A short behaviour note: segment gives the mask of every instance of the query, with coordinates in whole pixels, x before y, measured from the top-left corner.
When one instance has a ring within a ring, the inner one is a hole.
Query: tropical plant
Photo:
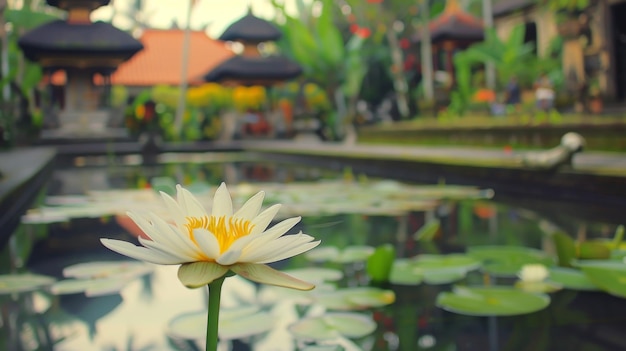
[[[328,112],[327,120],[332,127],[335,137],[339,138],[345,134],[345,127],[349,126],[354,113],[354,105],[348,102],[355,103],[361,88],[361,84],[367,71],[366,61],[362,54],[363,45],[371,33],[364,29],[354,32],[345,43],[341,30],[335,25],[334,14],[335,7],[332,0],[319,0],[322,8],[318,17],[313,16],[313,4],[308,6],[301,3],[300,18],[296,18],[288,14],[283,3],[273,0],[272,3],[284,19],[283,23],[278,24],[281,28],[284,35],[278,44],[282,52],[294,59],[303,67],[305,80],[316,84],[324,88],[329,100],[333,102],[334,109]]]
[[[561,11],[574,12],[579,11],[584,9],[590,5],[590,0],[538,0],[538,3],[545,5],[551,10],[556,11]]]
[[[458,53],[454,59],[456,74],[457,89],[452,92],[450,109],[455,113],[462,115],[466,110],[476,87],[472,83],[472,70],[485,62],[490,62],[495,65],[499,86],[505,85],[513,76],[520,78],[523,85],[530,85],[539,72],[547,69],[556,67],[556,59],[550,57],[538,58],[533,54],[534,48],[534,43],[524,42],[525,27],[520,25],[514,28],[506,40],[500,39],[494,29],[486,29],[484,41],[473,45],[466,50]]]
[[[15,126],[16,122],[28,128],[38,127],[41,122],[41,113],[35,111],[33,94],[35,86],[42,80],[42,71],[40,65],[24,59],[22,53],[17,44],[19,37],[27,31],[48,22],[59,18],[58,13],[38,6],[37,2],[27,1],[22,2],[18,8],[6,8],[6,0],[4,4],[0,4],[1,14],[0,31],[1,51],[0,59],[3,68],[0,74],[0,89],[2,93],[2,108],[0,112],[0,145],[4,139],[8,146],[12,144],[15,138]]]

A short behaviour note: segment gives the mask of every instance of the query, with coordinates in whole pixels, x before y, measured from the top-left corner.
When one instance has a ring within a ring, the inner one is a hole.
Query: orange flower
[[[473,99],[474,102],[492,102],[496,100],[495,92],[493,90],[487,89],[480,89],[474,94]]]

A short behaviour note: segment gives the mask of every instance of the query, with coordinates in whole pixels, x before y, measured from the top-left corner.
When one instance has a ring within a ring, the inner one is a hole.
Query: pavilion
[[[143,45],[131,36],[108,23],[90,21],[90,13],[95,9],[109,4],[110,0],[47,0],[48,5],[57,7],[68,12],[66,20],[56,20],[42,25],[26,33],[20,38],[18,43],[26,58],[42,65],[48,84],[48,100],[44,107],[45,130],[41,133],[43,138],[90,137],[117,137],[120,131],[108,128],[110,117],[111,76],[118,66],[143,49]],[[60,91],[54,91],[51,77],[58,71],[64,71],[66,78],[64,89]],[[101,86],[94,83],[97,76],[102,82]]]

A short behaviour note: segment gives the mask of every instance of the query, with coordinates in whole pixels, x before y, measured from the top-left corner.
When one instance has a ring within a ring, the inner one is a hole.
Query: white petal
[[[154,231],[158,233],[159,239],[154,241],[166,242],[170,245],[174,245],[182,251],[190,253],[199,251],[196,244],[190,239],[186,232],[182,232],[176,227],[166,222],[151,212],[150,217],[154,227]]]
[[[259,283],[279,286],[302,290],[312,290],[316,285],[303,281],[264,265],[245,263],[232,266],[231,270],[237,274],[245,278]]]
[[[251,232],[251,234],[259,233],[265,231],[265,230],[271,222],[279,210],[281,206],[280,204],[276,204],[261,212],[258,216],[254,218],[251,222],[254,226]]]
[[[190,262],[196,260],[196,255],[189,255],[184,252],[182,252],[174,246],[170,246],[147,239],[139,237],[139,242],[145,247],[153,251],[159,252],[165,255],[170,255],[177,258],[182,262]]]
[[[142,216],[133,212],[129,211],[125,213],[141,230],[144,233],[149,237],[154,240],[158,240],[159,235],[155,231],[152,225]]]
[[[113,251],[132,258],[143,261],[157,264],[170,265],[184,263],[179,258],[156,251],[153,251],[145,247],[137,246],[125,241],[109,239],[100,239],[102,244]]]
[[[292,217],[284,220],[278,223],[268,230],[264,232],[251,234],[238,239],[232,243],[228,250],[236,250],[240,251],[247,250],[252,250],[256,247],[262,246],[266,243],[274,240],[284,234],[300,221],[300,217]],[[249,245],[254,245],[251,247],[247,246]]]
[[[178,277],[181,282],[184,285],[189,288],[196,288],[207,285],[227,273],[228,269],[213,262],[192,262],[194,263],[184,264],[179,267],[178,273]]]
[[[220,256],[220,247],[218,241],[212,233],[205,229],[195,229],[194,232],[194,237],[196,241],[200,251],[204,253],[208,258],[215,259]]]
[[[186,217],[200,217],[207,216],[207,212],[203,206],[190,191],[184,188],[179,184],[177,187],[177,196],[179,204],[185,213]]]
[[[177,244],[175,240],[180,234],[173,230],[170,226],[155,215],[151,213],[149,214],[152,224],[145,218],[130,212],[126,213],[149,237],[153,241],[161,244],[167,247],[172,247],[177,251],[185,253],[190,256],[192,250],[188,249],[183,245]]]
[[[185,226],[187,222],[186,215],[183,210],[175,200],[170,196],[164,192],[160,192],[162,198],[172,219],[174,220],[177,226],[180,230],[184,230]]]
[[[261,208],[265,193],[262,190],[248,200],[233,216],[237,218],[242,218],[248,220],[252,220],[258,215]]]
[[[267,259],[258,260],[257,263],[263,263],[265,264],[279,261],[293,257],[310,250],[318,246],[322,241],[315,241],[313,242],[309,242],[302,244],[301,243],[294,247],[289,250],[284,250],[280,253],[275,253],[270,257],[265,258]]]
[[[245,245],[245,251],[253,251],[264,246],[280,237],[290,230],[295,225],[300,221],[300,217],[295,217],[286,219],[273,226],[273,227],[262,233],[252,234],[239,239],[233,243],[231,247],[239,248],[240,245]]]
[[[216,261],[221,265],[227,266],[236,263],[239,259],[242,253],[240,250],[235,250],[229,249],[220,256]]]
[[[227,217],[232,216],[233,212],[232,207],[232,200],[225,183],[222,182],[216,191],[213,200],[212,215],[218,218],[222,216],[226,216]]]
[[[277,261],[294,256],[301,253],[309,250],[321,243],[318,241],[311,245],[314,238],[308,235],[301,233],[295,235],[288,235],[277,239],[264,245],[250,249],[250,246],[246,247],[240,260],[242,262],[268,263]]]

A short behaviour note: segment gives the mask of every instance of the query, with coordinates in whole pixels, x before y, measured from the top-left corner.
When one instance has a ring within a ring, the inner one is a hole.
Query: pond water
[[[564,214],[554,207],[550,212],[503,203],[487,189],[401,184],[389,180],[369,179],[362,175],[287,164],[274,164],[250,159],[246,154],[162,155],[161,163],[143,167],[136,158],[78,158],[59,165],[34,208],[47,209],[29,213],[1,255],[3,273],[16,272],[50,276],[58,282],[36,281],[12,283],[0,280],[0,302],[2,306],[1,349],[20,350],[201,350],[207,296],[206,289],[185,289],[176,277],[177,267],[137,264],[103,247],[98,240],[103,237],[136,240],[122,215],[124,207],[157,210],[150,195],[157,189],[171,192],[173,183],[182,183],[198,194],[210,194],[221,181],[226,181],[237,205],[261,188],[267,192],[266,202],[288,202],[281,212],[285,217],[302,215],[302,222],[291,231],[301,230],[323,241],[315,251],[273,265],[319,285],[311,293],[296,293],[278,288],[262,287],[236,277],[227,279],[223,293],[223,350],[619,350],[626,349],[626,298],[621,284],[626,285],[622,249],[618,242],[609,256],[584,257],[617,265],[617,274],[606,277],[599,273],[599,285],[580,280],[582,267],[568,268],[580,275],[575,283],[548,278],[553,290],[512,295],[509,301],[500,296],[458,289],[464,287],[516,286],[516,274],[524,264],[543,262],[547,267],[556,266],[559,241],[547,234],[563,231],[575,241],[600,243],[613,237],[620,223]],[[380,281],[372,279],[388,262],[380,258],[389,253],[397,258],[390,275]],[[456,295],[482,301],[477,310],[455,303]],[[529,258],[513,250],[509,255],[506,247],[536,249],[540,256]],[[70,278],[84,282],[76,285],[58,284]],[[494,248],[505,255],[497,256],[479,250]],[[316,339],[313,331],[322,328],[328,333]],[[97,267],[75,266],[98,261]],[[341,325],[354,325],[354,329],[343,330]],[[550,268],[551,277],[562,271]],[[441,255],[451,253],[464,254],[457,257]],[[315,318],[324,317],[321,328]],[[18,293],[18,283],[26,286]],[[469,247],[477,249],[466,256]]]

